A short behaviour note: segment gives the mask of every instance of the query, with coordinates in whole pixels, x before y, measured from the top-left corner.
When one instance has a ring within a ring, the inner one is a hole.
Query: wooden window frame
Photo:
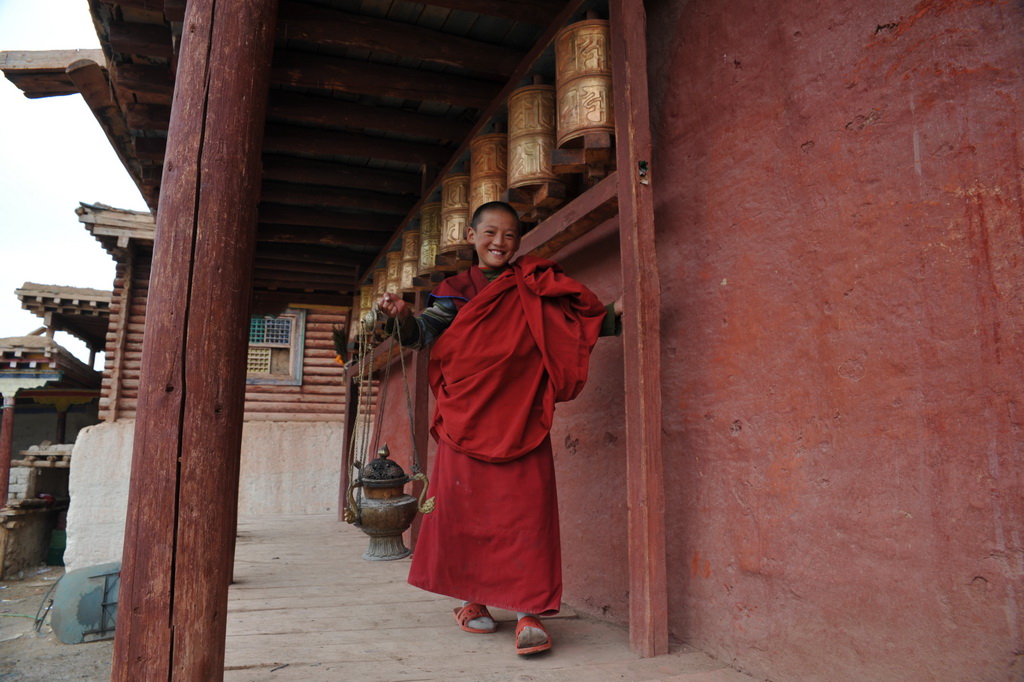
[[[288,344],[266,342],[254,343],[250,340],[246,350],[254,348],[289,348],[290,354],[288,364],[289,370],[288,374],[276,373],[254,373],[247,370],[246,385],[272,385],[301,386],[303,381],[303,363],[306,311],[300,308],[289,308],[276,315],[253,315],[249,320],[262,319],[289,319],[291,323]]]

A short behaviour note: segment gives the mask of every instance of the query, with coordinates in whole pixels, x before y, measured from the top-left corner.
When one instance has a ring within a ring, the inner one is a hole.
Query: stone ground
[[[356,528],[338,522],[334,514],[241,521],[239,531],[234,582],[229,597],[224,679],[230,682],[338,681],[379,682],[443,680],[447,682],[754,682],[752,678],[685,645],[673,645],[669,655],[643,660],[630,652],[626,629],[574,613],[568,606],[558,617],[544,620],[555,644],[551,651],[527,658],[514,654],[514,614],[493,610],[500,630],[492,635],[472,635],[458,630],[451,613],[455,601],[413,589],[405,581],[409,561],[369,562],[360,559],[368,541]],[[46,593],[62,573],[62,569],[41,567],[17,581],[0,582],[0,681],[109,680],[112,641],[62,645],[44,624],[37,635],[34,617]]]
[[[63,574],[63,568],[41,566],[24,572],[24,576],[18,580],[0,581],[0,681],[48,682],[53,681],[78,680],[92,681],[109,680],[113,641],[94,642],[75,645],[66,645],[60,642],[52,632],[46,620],[36,631],[36,616],[49,590]]]

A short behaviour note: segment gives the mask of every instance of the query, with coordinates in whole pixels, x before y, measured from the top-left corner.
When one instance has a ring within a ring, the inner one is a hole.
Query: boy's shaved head
[[[510,215],[514,220],[518,233],[521,234],[522,228],[518,213],[512,206],[507,203],[500,201],[493,201],[482,204],[475,210],[469,226],[475,229],[479,224],[482,215],[487,212],[492,211],[497,211]]]

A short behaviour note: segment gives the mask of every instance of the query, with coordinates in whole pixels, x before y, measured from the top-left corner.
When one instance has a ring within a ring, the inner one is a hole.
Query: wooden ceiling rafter
[[[318,89],[362,95],[441,103],[480,109],[488,105],[500,88],[502,83],[484,79],[325,55],[285,50],[275,52],[271,74],[271,85]]]
[[[416,25],[351,13],[320,5],[295,1],[282,3],[277,26],[278,41],[300,40],[338,48],[353,48],[413,58],[467,70],[508,77],[519,63],[523,53],[515,49],[487,43]]]
[[[464,164],[470,139],[500,118],[507,96],[526,81],[560,29],[591,2],[583,0],[435,0],[427,4],[384,2],[364,11],[303,0],[284,0],[280,6],[264,139],[262,192],[257,231],[265,252],[294,248],[291,261],[265,254],[258,269],[273,270],[273,263],[296,263],[278,270],[306,267],[311,275],[328,275],[333,266],[364,280],[386,251],[393,249],[403,230],[416,222],[421,204],[436,199],[441,177]],[[185,0],[93,0],[92,4],[110,71],[88,69],[92,79],[100,72],[108,100],[89,102],[150,207],[158,202],[174,88],[175,51],[184,13]],[[614,201],[604,201],[590,221],[614,209]]]
[[[421,175],[417,173],[406,173],[395,171],[370,168],[334,162],[288,156],[263,154],[263,178],[267,180],[376,191],[391,194],[418,194],[421,188]]]
[[[482,110],[466,136],[447,162],[438,168],[435,182],[427,188],[405,218],[396,228],[391,238],[382,250],[381,254],[390,250],[401,237],[402,232],[418,217],[420,207],[439,191],[441,179],[464,161],[473,137],[487,128],[497,116],[514,90],[527,80],[541,56],[546,52],[559,31],[587,4],[589,0],[570,0],[564,3],[553,3],[542,1],[518,3],[512,1],[498,0],[477,3],[472,0],[445,0],[431,3],[455,9],[464,9],[466,5],[480,5],[476,12],[498,15],[498,6],[523,5],[519,9],[549,7],[554,4],[561,6],[550,19],[543,24],[546,28],[505,84],[486,108]],[[368,280],[379,257],[376,257],[361,275],[360,281]]]
[[[410,199],[368,191],[333,188],[326,192],[320,187],[308,185],[265,181],[262,186],[261,197],[263,201],[292,206],[354,209],[391,215],[404,215],[414,202]]]
[[[434,139],[453,142],[461,140],[470,126],[468,121],[424,114],[406,109],[367,105],[329,97],[277,90],[270,92],[268,104],[268,119],[290,123],[338,128],[371,129],[413,137]]]

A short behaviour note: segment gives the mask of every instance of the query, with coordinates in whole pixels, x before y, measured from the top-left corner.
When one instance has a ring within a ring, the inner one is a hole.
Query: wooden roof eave
[[[27,98],[32,99],[76,94],[80,92],[65,71],[69,65],[80,60],[88,60],[98,64],[106,65],[103,51],[98,49],[78,49],[72,50],[22,51],[0,51],[0,69],[9,81],[21,90]]]

